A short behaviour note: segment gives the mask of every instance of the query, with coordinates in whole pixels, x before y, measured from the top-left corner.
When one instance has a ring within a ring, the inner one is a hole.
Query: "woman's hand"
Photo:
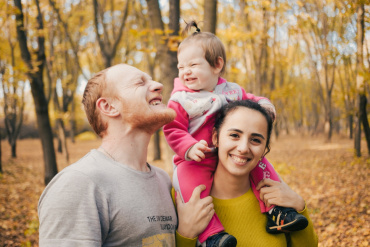
[[[297,212],[304,210],[305,206],[305,203],[302,197],[290,188],[282,179],[279,174],[280,182],[269,179],[264,179],[259,182],[256,188],[258,190],[260,190],[260,197],[262,201],[264,201],[265,205],[268,207],[272,205],[276,205],[284,207],[289,207],[294,208]]]
[[[200,200],[200,195],[202,191],[206,189],[206,185],[200,185],[195,188],[189,201],[186,203],[183,202],[179,193],[176,193],[176,202],[179,222],[177,232],[182,236],[187,238],[192,239],[198,236],[206,228],[215,212],[213,203],[212,202],[212,197],[208,196]]]

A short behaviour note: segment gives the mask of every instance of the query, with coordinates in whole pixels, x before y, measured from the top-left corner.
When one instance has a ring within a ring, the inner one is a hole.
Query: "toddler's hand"
[[[191,147],[187,155],[187,158],[198,162],[202,161],[205,157],[205,152],[211,152],[212,150],[213,149],[209,148],[207,142],[204,140],[202,140],[200,141]]]
[[[274,105],[273,105],[270,103],[264,103],[260,104],[270,115],[273,121],[275,121],[276,117],[276,111]]]

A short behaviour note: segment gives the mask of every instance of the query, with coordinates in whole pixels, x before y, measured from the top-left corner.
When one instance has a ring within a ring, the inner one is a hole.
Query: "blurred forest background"
[[[199,20],[201,30],[215,33],[225,44],[227,55],[227,68],[225,78],[242,86],[249,92],[270,98],[277,108],[277,118],[274,135],[275,142],[296,151],[294,155],[286,149],[275,151],[272,161],[283,164],[279,169],[282,174],[295,170],[313,168],[305,173],[306,180],[290,181],[295,189],[308,197],[315,195],[311,201],[313,209],[312,213],[322,246],[368,246],[369,228],[368,179],[369,169],[370,133],[367,109],[370,90],[370,0],[180,0],[159,1],[151,0],[0,0],[0,138],[0,219],[0,246],[37,246],[37,200],[44,187],[63,167],[75,161],[91,148],[99,145],[86,120],[81,104],[81,95],[88,79],[96,72],[115,64],[126,63],[143,70],[164,84],[164,97],[168,100],[177,71],[176,49],[182,38],[179,34],[188,20]],[[159,130],[153,138],[151,145],[151,160],[171,173],[169,161],[171,154]],[[349,190],[339,195],[352,195],[342,200],[343,204],[324,199],[319,195],[335,194],[341,191],[337,186],[348,186]],[[345,210],[331,213],[322,209],[343,206]],[[290,155],[297,156],[297,160],[286,164],[278,159],[287,161]],[[318,147],[313,159],[308,144]],[[330,174],[324,173],[328,166],[332,168]],[[321,185],[328,182],[325,193]],[[349,178],[352,182],[340,184]],[[344,170],[336,170],[337,164]],[[357,231],[361,226],[365,231]]]

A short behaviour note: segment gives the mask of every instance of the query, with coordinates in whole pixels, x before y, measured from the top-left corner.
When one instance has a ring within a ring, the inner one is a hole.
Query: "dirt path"
[[[369,176],[370,159],[363,158],[353,159],[353,141],[336,137],[330,144],[325,144],[323,138],[297,137],[285,136],[272,142],[272,151],[267,156],[286,182],[295,190],[305,198],[319,238],[319,246],[369,246],[368,240],[370,236],[370,201],[368,189],[370,184]],[[14,160],[9,157],[9,146],[6,142],[2,143],[2,157],[4,174],[0,178],[0,246],[38,246],[38,230],[37,205],[38,199],[43,189],[43,167],[40,140],[23,140],[18,142],[18,158]],[[71,162],[76,161],[92,148],[98,147],[99,141],[81,142],[75,144],[69,143]],[[157,161],[152,163],[163,168],[171,174],[171,167],[170,162]],[[68,165],[63,156],[57,154],[59,170]],[[172,155],[164,153],[167,160]]]

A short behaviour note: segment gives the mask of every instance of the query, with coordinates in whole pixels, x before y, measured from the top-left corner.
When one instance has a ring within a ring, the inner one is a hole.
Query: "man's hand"
[[[182,236],[187,238],[192,239],[198,236],[206,228],[215,212],[213,203],[212,202],[212,197],[208,196],[200,200],[200,195],[203,190],[205,190],[205,185],[198,185],[194,190],[190,199],[187,203],[182,202],[181,196],[176,192],[176,202],[179,222],[177,232]]]
[[[289,207],[294,208],[297,212],[302,211],[305,207],[305,203],[302,197],[294,191],[284,182],[279,175],[280,182],[269,179],[264,179],[259,182],[256,188],[258,190],[260,190],[260,197],[262,201],[264,201],[265,205],[268,207],[272,205],[276,205],[284,207]]]
[[[187,155],[187,158],[198,162],[202,161],[205,157],[205,153],[207,152],[211,152],[212,150],[212,149],[208,147],[208,143],[204,140],[200,140],[200,141],[192,146],[189,151]]]

